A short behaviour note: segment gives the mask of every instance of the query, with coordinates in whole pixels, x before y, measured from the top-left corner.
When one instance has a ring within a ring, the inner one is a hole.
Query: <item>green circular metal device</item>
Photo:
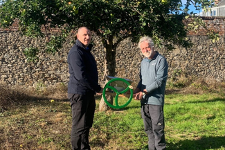
[[[122,78],[113,78],[115,79],[111,79],[105,86],[103,90],[103,94],[102,95],[105,102],[108,106],[115,109],[119,109],[127,106],[131,101],[133,97],[133,88],[130,83],[126,80]],[[114,93],[115,91],[116,96],[115,94],[115,105],[110,104],[107,100],[106,95],[105,97],[106,91],[106,89],[111,89]],[[127,92],[129,90],[130,90],[130,94],[129,99],[125,104],[119,105],[118,98],[120,94],[123,94]],[[112,83],[117,81],[121,81],[124,82],[127,86],[127,87],[121,90],[118,90],[117,88],[110,85]]]

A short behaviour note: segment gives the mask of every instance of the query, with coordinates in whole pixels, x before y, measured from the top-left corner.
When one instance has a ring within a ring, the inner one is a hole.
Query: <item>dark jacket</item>
[[[76,44],[72,47],[68,54],[68,58],[67,59],[69,66],[69,70],[70,76],[68,86],[68,93],[73,94],[83,94],[99,92],[101,88],[98,84],[98,75],[96,62],[93,56],[90,51],[92,47],[91,43],[86,49],[84,46],[79,40],[76,40]]]

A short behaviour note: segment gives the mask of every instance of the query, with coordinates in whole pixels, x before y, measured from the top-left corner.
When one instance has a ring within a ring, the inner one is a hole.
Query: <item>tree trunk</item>
[[[109,107],[105,102],[103,97],[103,95],[99,104],[99,111],[105,111],[109,110]],[[112,96],[110,96],[106,95],[106,99],[111,103],[113,103],[113,99]],[[104,85],[109,81],[105,78],[105,84]],[[103,87],[104,87],[104,86],[103,85]]]
[[[116,52],[114,48],[113,50],[113,36],[110,36],[107,41],[105,46],[106,50],[106,54],[105,67],[105,72],[104,76],[108,76],[107,75],[111,76],[115,76],[115,66],[116,68],[115,58]],[[106,111],[111,107],[107,106],[107,105],[104,101],[103,97],[102,97],[100,102],[99,105],[99,111]],[[113,97],[111,95],[107,95],[106,97],[109,103],[113,105]],[[108,82],[106,78],[105,79],[105,85]]]

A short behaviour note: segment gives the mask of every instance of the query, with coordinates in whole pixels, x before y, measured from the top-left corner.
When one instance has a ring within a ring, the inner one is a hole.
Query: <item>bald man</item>
[[[91,51],[92,45],[90,44],[91,38],[91,33],[86,27],[82,27],[78,29],[77,38],[75,45],[71,49],[68,54],[68,58],[67,59],[69,67],[69,74],[70,74],[68,86],[68,98],[70,101],[72,112],[72,125],[71,138],[72,150],[90,150],[89,141],[89,131],[92,126],[93,122],[95,108],[96,106],[95,99],[94,95],[102,90],[98,82],[98,75],[96,62],[93,56],[90,51]]]

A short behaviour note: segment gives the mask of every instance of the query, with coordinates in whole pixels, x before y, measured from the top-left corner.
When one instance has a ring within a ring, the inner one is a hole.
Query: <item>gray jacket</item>
[[[161,55],[157,52],[156,53],[153,59],[144,58],[141,63],[140,78],[139,84],[138,84],[137,88],[139,88],[142,92],[144,88],[145,89],[147,90],[147,94],[145,95],[141,101],[142,104],[162,105],[164,105],[164,98],[166,82],[168,74],[168,65],[166,59]]]

